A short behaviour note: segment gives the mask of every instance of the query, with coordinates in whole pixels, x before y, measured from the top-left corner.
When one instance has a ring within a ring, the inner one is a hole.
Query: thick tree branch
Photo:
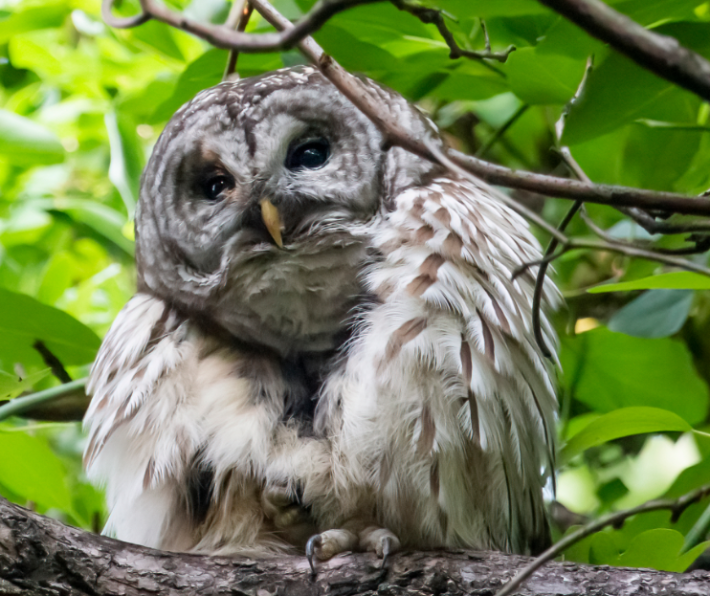
[[[336,596],[405,596],[491,594],[529,562],[529,558],[489,552],[420,553],[395,555],[384,571],[373,555],[345,555],[320,565],[318,575],[313,579],[304,556],[296,556],[265,560],[216,557],[166,553],[124,543],[71,528],[0,499],[0,593],[5,595],[66,596],[100,595],[145,596],[210,595],[253,596],[271,595],[298,596],[325,594]],[[568,596],[599,594],[648,594],[686,596],[709,593],[710,574],[703,571],[683,575],[649,570],[587,566],[573,563],[551,563],[536,572],[521,593],[532,595],[564,594]]]
[[[674,38],[657,34],[643,27],[624,15],[616,11],[600,0],[538,0],[544,5],[556,11],[595,37],[607,43],[615,49],[629,57],[642,67],[696,94],[710,102],[710,63],[698,54],[685,48]]]

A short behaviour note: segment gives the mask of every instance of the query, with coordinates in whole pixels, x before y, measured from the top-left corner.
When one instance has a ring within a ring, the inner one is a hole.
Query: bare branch
[[[491,59],[502,63],[506,62],[508,57],[516,48],[512,45],[500,52],[492,52],[485,25],[482,25],[486,42],[486,46],[484,51],[477,51],[461,48],[457,43],[453,35],[447,26],[441,10],[428,8],[410,0],[390,0],[398,9],[408,12],[416,17],[424,23],[435,25],[448,46],[450,51],[450,58],[455,59],[463,57],[478,60]]]
[[[85,393],[86,378],[73,381],[35,393],[13,399],[0,406],[0,422],[12,416],[20,416],[44,420],[70,421],[81,420],[90,400]]]
[[[616,11],[600,0],[538,0],[543,4],[561,14],[593,36],[607,43],[633,60],[642,67],[696,94],[707,101],[710,101],[710,63],[698,54],[682,47],[675,38],[660,35],[648,30],[624,15]]]
[[[231,29],[235,29],[240,32],[244,32],[249,21],[254,8],[249,4],[248,0],[234,0],[225,25]],[[228,80],[236,73],[236,69],[239,51],[234,48],[230,50],[228,60],[222,80]]]
[[[528,578],[545,563],[552,560],[571,546],[579,542],[588,536],[608,526],[620,527],[629,518],[639,514],[662,510],[670,510],[672,514],[672,521],[676,521],[688,506],[698,502],[710,494],[710,485],[706,485],[675,500],[663,499],[649,501],[632,509],[616,512],[602,517],[584,526],[578,530],[566,536],[544,552],[499,591],[495,596],[507,596],[511,594]]]
[[[621,207],[635,207],[647,210],[659,210],[678,214],[710,216],[710,200],[671,193],[608,185],[586,184],[577,181],[527,172],[517,172],[449,149],[446,154],[452,161],[465,170],[492,184],[527,190],[543,195]],[[304,32],[312,32],[332,15],[349,7],[381,0],[321,0],[307,16],[294,26],[265,0],[255,0],[251,3],[267,21],[282,32],[278,34],[249,34],[232,31],[223,26],[213,26],[198,24],[159,6],[161,12],[151,16],[190,32],[221,47],[232,48],[252,52],[282,49],[296,42]],[[399,125],[395,117],[390,115],[380,99],[370,94],[357,78],[346,72],[309,37],[304,37],[298,44],[303,53],[321,69],[322,73],[380,129],[388,145],[401,147],[426,159],[437,161],[421,139],[417,139]],[[109,14],[114,0],[104,0],[104,17],[110,25],[117,20]],[[141,0],[146,13],[145,5],[152,10],[156,7],[153,0]],[[132,26],[125,20],[119,20],[119,26]]]
[[[694,232],[710,232],[710,220],[672,221],[659,221],[641,209],[633,208],[620,208],[619,210],[644,228],[648,232],[652,234],[674,234]]]
[[[558,256],[554,254],[560,241],[556,238],[552,238],[549,243],[544,255],[545,260],[541,262],[537,273],[535,286],[533,295],[532,314],[532,321],[533,329],[536,341],[541,351],[546,358],[551,358],[552,354],[545,342],[542,331],[541,324],[541,305],[545,278],[549,264]],[[572,220],[574,216],[584,204],[580,201],[576,201],[568,211],[558,226],[558,231],[563,232]]]
[[[138,15],[126,18],[113,17],[112,10],[116,0],[103,0],[102,15],[106,23],[115,28],[131,28],[153,19],[195,35],[207,41],[216,47],[227,49],[234,49],[244,53],[251,53],[289,50],[305,38],[319,29],[333,16],[355,6],[385,1],[386,0],[320,0],[306,16],[297,23],[278,33],[251,34],[237,31],[225,25],[211,25],[197,22],[167,8],[154,0],[140,0],[142,12]]]

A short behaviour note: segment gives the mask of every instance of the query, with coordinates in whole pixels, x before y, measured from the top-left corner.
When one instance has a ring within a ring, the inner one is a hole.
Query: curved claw
[[[388,536],[382,537],[382,556],[383,558],[381,568],[384,569],[387,563],[389,555],[393,552],[393,540]]]
[[[315,535],[311,536],[307,542],[305,550],[306,554],[311,570],[312,575],[316,575],[315,563],[314,562],[315,553],[315,549],[322,546],[322,539],[319,533]]]

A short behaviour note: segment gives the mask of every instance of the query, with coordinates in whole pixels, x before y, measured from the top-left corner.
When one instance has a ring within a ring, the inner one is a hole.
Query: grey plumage
[[[86,421],[90,437],[86,458],[89,474],[107,484],[111,515],[107,529],[119,538],[165,549],[201,552],[265,554],[302,546],[310,533],[321,532],[316,552],[321,558],[356,547],[382,551],[385,544],[421,548],[463,545],[530,553],[548,540],[541,487],[553,466],[552,424],[556,405],[551,370],[532,338],[531,323],[532,277],[528,273],[511,282],[512,270],[541,254],[524,221],[497,200],[495,189],[458,178],[398,148],[386,150],[376,127],[311,67],[300,67],[205,90],[177,112],[162,134],[144,174],[136,225],[139,292],[121,312],[106,338],[91,374],[92,403]],[[412,133],[438,139],[436,127],[399,95],[367,82]],[[279,212],[284,248],[264,219],[264,199]],[[544,290],[548,303],[557,301],[556,290],[549,282]],[[543,330],[552,345],[555,336],[544,318]]]

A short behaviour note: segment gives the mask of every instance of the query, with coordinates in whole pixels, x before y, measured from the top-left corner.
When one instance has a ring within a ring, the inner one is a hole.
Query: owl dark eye
[[[214,175],[205,180],[202,186],[202,192],[207,199],[215,201],[220,199],[223,192],[234,187],[234,180],[231,176],[223,175]]]
[[[327,161],[330,155],[330,146],[328,141],[323,138],[319,138],[306,141],[290,149],[285,164],[286,168],[290,170],[311,169],[317,169],[323,166]]]

